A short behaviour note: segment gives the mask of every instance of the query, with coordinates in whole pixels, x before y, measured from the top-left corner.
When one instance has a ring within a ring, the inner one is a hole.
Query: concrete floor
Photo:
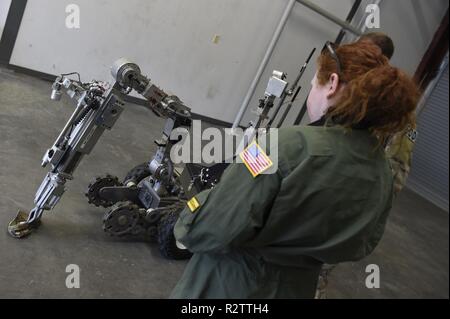
[[[39,166],[43,153],[51,145],[73,109],[72,105],[65,99],[62,104],[49,101],[50,83],[0,68],[0,206],[2,211],[0,215],[0,269],[0,298],[167,298],[187,263],[163,260],[154,244],[146,242],[127,241],[111,238],[101,231],[103,210],[88,205],[83,193],[92,177],[107,172],[123,177],[128,169],[147,160],[154,151],[153,139],[160,134],[164,122],[140,106],[129,105],[112,131],[107,131],[91,155],[84,159],[75,174],[75,180],[68,183],[68,190],[56,208],[50,213],[44,213],[42,228],[24,240],[15,240],[6,234],[7,224],[19,208],[30,209],[35,192],[47,171]],[[449,215],[413,193],[405,190],[397,199],[383,240],[374,253],[363,261],[339,265],[330,277],[328,298],[449,298]],[[378,264],[381,272],[381,289],[367,289],[365,285],[365,267],[370,264]],[[65,282],[67,274],[65,270],[68,264],[78,264],[81,270],[81,289],[66,289]]]

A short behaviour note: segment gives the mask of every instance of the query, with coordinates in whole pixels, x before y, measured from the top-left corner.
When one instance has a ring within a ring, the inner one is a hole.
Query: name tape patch
[[[187,202],[187,204],[192,213],[196,211],[200,206],[200,204],[196,198],[194,196],[192,199]]]

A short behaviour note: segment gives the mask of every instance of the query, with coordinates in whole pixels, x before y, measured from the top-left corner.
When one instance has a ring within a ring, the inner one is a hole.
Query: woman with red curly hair
[[[369,43],[356,43],[335,48],[329,42],[318,59],[316,72],[308,100],[308,112],[313,125],[279,129],[278,167],[275,173],[255,176],[244,164],[231,164],[215,189],[198,194],[181,214],[175,228],[175,235],[179,243],[194,253],[182,278],[172,293],[172,298],[314,298],[320,268],[324,263],[331,264],[359,260],[372,252],[382,237],[391,206],[393,181],[391,171],[383,147],[391,136],[415,125],[415,110],[418,93],[415,85],[407,75],[390,65],[377,46]]]

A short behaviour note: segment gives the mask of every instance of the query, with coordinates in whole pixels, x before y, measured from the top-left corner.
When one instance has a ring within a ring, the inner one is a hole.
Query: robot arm
[[[154,84],[146,76],[142,75],[141,71],[138,65],[129,61],[125,58],[121,58],[115,62],[111,69],[111,73],[113,77],[122,88],[128,92],[133,89],[141,95],[147,100],[152,111],[161,117],[164,117],[175,118],[173,117],[190,119],[190,108],[184,105],[177,96],[169,95],[163,91]]]
[[[141,73],[139,66],[123,58],[116,61],[111,70],[112,76],[127,93],[133,89],[141,95],[147,100],[152,111],[157,115],[161,117],[167,118],[163,133],[160,139],[154,141],[158,147],[155,156],[149,163],[149,169],[152,175],[157,181],[152,189],[159,195],[167,189],[171,189],[176,182],[173,177],[174,168],[170,159],[170,153],[171,149],[176,142],[170,140],[171,132],[179,127],[190,127],[191,123],[191,111],[189,107],[185,106],[177,96],[169,95],[160,89]],[[151,197],[156,197],[153,193]],[[154,201],[153,205],[158,202]]]
[[[20,211],[8,228],[10,234],[15,237],[22,237],[30,233],[32,228],[37,227],[43,211],[53,209],[64,193],[66,181],[73,178],[73,173],[84,156],[90,153],[103,133],[105,129],[111,129],[123,110],[122,94],[121,87],[116,84],[112,89],[105,83],[94,81],[87,83],[83,83],[71,79],[65,76],[60,76],[55,81],[52,87],[51,100],[60,100],[63,89],[76,105],[75,110],[57,138],[52,147],[45,152],[42,162],[43,168],[49,164],[51,168],[42,182],[36,193],[34,201],[35,206],[28,214]]]

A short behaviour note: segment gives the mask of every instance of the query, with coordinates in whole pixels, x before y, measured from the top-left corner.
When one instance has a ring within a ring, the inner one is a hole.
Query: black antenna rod
[[[301,86],[296,90],[296,86],[297,87],[300,80],[303,76],[303,75],[306,70],[307,66],[316,50],[314,47],[301,69],[297,78],[293,84],[292,88],[288,91],[289,95],[293,95],[292,99],[291,100],[287,106],[285,111],[282,117],[279,122],[277,127],[280,128],[282,124],[283,124],[293,105],[293,104],[297,97],[301,89]],[[281,106],[285,102],[283,98]],[[294,93],[295,89],[296,91],[295,94]],[[274,116],[273,121],[275,118]]]
[[[269,129],[272,125],[281,109],[282,105],[283,106],[287,96],[293,95],[298,85],[298,84],[302,77],[304,73],[309,62],[316,50],[316,48],[313,48],[313,49],[308,57],[306,61],[301,68],[298,75],[296,79],[289,90],[283,94],[271,119],[269,123],[268,124],[267,129]],[[296,93],[295,96],[296,98]]]

